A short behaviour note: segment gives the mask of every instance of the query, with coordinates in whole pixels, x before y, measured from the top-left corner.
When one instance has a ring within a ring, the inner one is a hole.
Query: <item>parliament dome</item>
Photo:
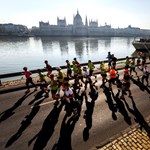
[[[75,17],[74,18],[74,25],[83,25],[82,19],[78,11],[77,12],[77,13]]]

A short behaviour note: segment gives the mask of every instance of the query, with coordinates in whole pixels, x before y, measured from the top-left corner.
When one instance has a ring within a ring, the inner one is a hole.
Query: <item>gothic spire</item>
[[[87,17],[86,15],[85,26],[88,26],[88,22]]]

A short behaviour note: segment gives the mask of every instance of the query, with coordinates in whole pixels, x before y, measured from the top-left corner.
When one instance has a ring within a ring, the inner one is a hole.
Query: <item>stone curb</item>
[[[140,128],[140,125],[137,123],[133,125],[124,130],[117,134],[113,136],[108,139],[107,139],[99,144],[99,145],[96,146],[91,148],[90,150],[99,150],[106,145],[121,137],[125,134],[126,134],[130,132],[130,134],[134,132],[135,131]],[[150,123],[150,116],[149,116],[146,118],[146,121],[149,125]]]

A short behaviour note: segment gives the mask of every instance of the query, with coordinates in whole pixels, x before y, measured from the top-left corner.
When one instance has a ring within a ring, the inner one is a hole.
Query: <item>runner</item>
[[[131,61],[130,61],[128,56],[126,56],[125,65],[126,68],[128,69],[130,65]]]
[[[75,99],[79,98],[78,97],[78,95],[82,86],[81,82],[80,84],[80,79],[83,78],[79,75],[76,75],[74,78],[73,85],[72,86]]]
[[[74,62],[76,61],[72,61],[72,64],[74,77],[77,76],[78,72],[78,68],[76,63]]]
[[[111,59],[111,66],[115,67],[114,68],[115,70],[116,66],[117,58],[113,55],[115,54],[112,54]]]
[[[91,75],[92,77],[93,73],[95,67],[93,63],[92,63],[90,59],[88,62],[89,74],[90,77]]]
[[[51,74],[50,77],[51,81],[50,82],[50,86],[51,90],[50,88],[53,100],[56,100],[56,104],[58,101],[58,96],[57,98],[56,94],[58,90],[58,84],[57,80],[54,79],[54,74]]]
[[[57,67],[56,69],[58,72],[57,78],[58,80],[58,96],[60,93],[60,89],[62,85],[62,84],[64,81],[64,73],[62,72],[60,67]]]
[[[135,73],[137,77],[137,72],[135,70],[136,65],[135,64],[135,58],[132,58],[132,60],[130,66],[130,74],[131,78],[133,75],[131,74],[133,70],[134,73],[135,71]]]
[[[143,85],[144,83],[144,79],[147,83],[147,86],[149,86],[149,80],[148,82],[149,77],[149,73],[150,74],[146,64],[145,64],[143,69],[143,73],[142,80],[141,78]]]
[[[76,65],[80,64],[77,60],[77,58],[74,58],[74,62]]]
[[[140,69],[139,67],[141,64],[141,53],[139,52],[137,52],[137,68]]]
[[[67,66],[66,64],[67,70],[67,76],[68,78],[72,78],[72,72],[71,65],[69,61],[70,60],[66,60]]]
[[[87,88],[88,83],[89,84],[92,84],[92,81],[88,71],[86,67],[83,67],[83,75],[86,80],[85,81],[85,92]]]
[[[62,90],[64,91],[64,87],[65,83],[69,83],[69,78],[68,77],[64,77],[64,79],[62,83],[62,88],[63,86]],[[71,86],[71,85],[70,84],[70,86]]]
[[[130,77],[129,73],[128,68],[125,68],[124,73],[123,81],[122,88],[122,94],[120,98],[123,99],[124,99],[124,95],[126,95],[126,91],[130,92],[129,93],[129,97],[131,97],[132,96],[130,88],[131,83],[130,85]]]
[[[102,62],[101,61],[100,68],[101,73],[100,73],[102,77],[102,85],[100,86],[102,86],[108,81],[107,77],[107,73],[108,67]]]
[[[146,63],[146,55],[143,55],[142,58],[142,71]]]
[[[111,68],[109,72],[110,76],[109,83],[109,87],[111,91],[112,89],[112,84],[116,85],[116,81],[117,75],[116,77],[117,72],[114,67],[115,66],[111,66]]]
[[[106,58],[108,59],[108,67],[110,71],[111,65],[111,59],[112,57],[111,52],[108,52],[108,54]]]
[[[26,94],[30,92],[29,82],[30,83],[35,87],[35,92],[37,90],[37,86],[33,83],[31,75],[32,74],[28,69],[27,67],[23,67],[24,73],[23,73],[25,76],[26,77],[26,81],[27,91],[25,92]]]
[[[48,65],[48,61],[46,59],[45,61],[46,67],[45,67],[47,70],[48,71],[47,76],[50,77],[50,75],[52,72],[52,67],[49,63]]]
[[[74,95],[72,90],[69,86],[69,83],[65,83],[64,87],[65,89],[63,98],[65,103],[65,110],[66,110],[68,115],[70,116],[73,111],[73,113],[76,117],[78,114],[78,110],[79,104],[77,100],[75,100]]]
[[[39,79],[38,82],[40,82],[40,88],[43,93],[45,93],[45,97],[49,97],[49,93],[48,95],[49,92],[47,88],[48,84],[45,78],[46,75],[43,74],[39,68],[37,71],[39,75]]]
[[[81,65],[79,64],[77,65],[78,69],[78,75],[77,75],[80,81],[81,79],[82,83],[85,83],[83,79],[83,73],[81,67]]]

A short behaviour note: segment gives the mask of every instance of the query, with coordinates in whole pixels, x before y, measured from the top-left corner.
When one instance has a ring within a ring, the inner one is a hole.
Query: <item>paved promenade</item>
[[[150,115],[149,113],[149,117],[145,119],[146,121],[146,122],[142,128],[141,125],[137,124],[131,126],[127,129],[123,131],[117,135],[114,135],[116,136],[110,138],[103,142],[98,145],[96,145],[90,150],[150,150]],[[9,87],[4,87],[0,90],[7,88]],[[148,65],[149,69],[150,71],[150,65]],[[13,85],[15,87],[19,85]],[[149,100],[150,102],[150,98],[149,96]],[[22,84],[24,84],[23,82]],[[149,87],[148,88],[149,90]],[[138,121],[139,123],[139,120]]]
[[[92,148],[91,150],[150,150],[150,115],[148,119],[147,117],[147,126],[146,128],[142,128],[137,124],[131,127],[130,127],[121,133],[111,138],[97,146]]]

